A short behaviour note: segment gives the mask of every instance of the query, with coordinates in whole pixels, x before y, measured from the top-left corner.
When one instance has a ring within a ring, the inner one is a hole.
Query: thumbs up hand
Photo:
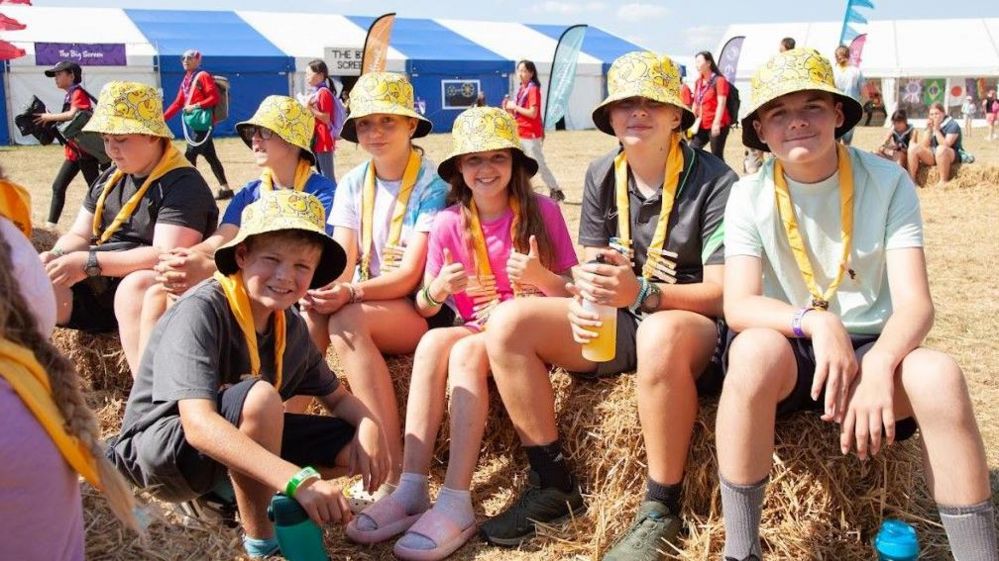
[[[449,248],[444,248],[443,253],[443,264],[439,272],[430,285],[430,291],[435,300],[442,301],[448,296],[455,293],[464,291],[468,283],[468,276],[464,266],[461,262],[455,262],[452,254]]]
[[[520,253],[513,249],[507,262],[506,271],[511,283],[517,284],[537,286],[541,284],[547,271],[540,261],[540,254],[536,237],[532,234],[529,239],[529,250],[527,254]]]

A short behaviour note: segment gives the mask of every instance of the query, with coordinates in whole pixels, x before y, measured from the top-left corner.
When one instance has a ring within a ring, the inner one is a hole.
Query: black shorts
[[[817,401],[811,398],[811,389],[816,367],[815,353],[810,339],[802,338],[788,338],[797,366],[797,376],[795,385],[790,394],[777,404],[777,417],[786,416],[799,411],[825,411],[825,391],[824,387]],[[878,335],[851,335],[850,338],[859,364],[878,339]],[[917,429],[916,421],[911,418],[896,420],[896,441],[902,441],[911,437]],[[738,334],[729,331],[727,345],[729,346]],[[725,365],[727,371],[729,357],[726,352]]]
[[[84,279],[71,287],[72,297],[72,308],[69,321],[64,327],[75,329],[90,333],[105,333],[117,331],[118,324],[114,308],[115,294],[123,278],[98,276]]]
[[[227,477],[228,469],[222,464],[191,446],[184,436],[179,414],[159,420],[142,432],[111,441],[108,448],[109,459],[130,474],[135,482],[163,500],[174,502],[190,500],[210,492]],[[351,442],[355,431],[354,427],[342,419],[326,416],[285,413],[280,457],[298,466],[334,467],[337,454]],[[244,403],[250,390],[259,379],[242,381],[218,392],[218,414],[237,427]],[[129,458],[133,466],[121,466],[122,462],[129,462]]]
[[[425,319],[428,325],[428,329],[432,329],[446,327],[451,327],[455,326],[456,315],[453,309],[445,303],[435,315]],[[407,297],[413,304],[415,309],[416,303],[416,295],[411,295]]]
[[[596,379],[635,371],[638,363],[637,350],[637,332],[641,320],[625,308],[620,308],[617,315],[617,329],[615,358],[607,362],[597,363],[596,370],[589,372],[570,372],[575,376],[586,379]],[[726,349],[727,327],[723,319],[715,319],[717,336],[715,349],[708,366],[697,380],[698,395],[708,395],[720,392],[723,380],[723,354]]]

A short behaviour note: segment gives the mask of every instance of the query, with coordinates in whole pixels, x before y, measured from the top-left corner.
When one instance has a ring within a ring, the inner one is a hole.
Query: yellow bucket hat
[[[531,177],[535,175],[539,167],[535,160],[524,153],[517,131],[517,125],[512,116],[504,110],[493,107],[473,107],[462,112],[454,122],[452,130],[452,148],[448,156],[438,165],[438,174],[446,181],[450,181],[457,171],[457,162],[461,155],[480,152],[509,149],[513,151],[514,157],[519,158]]]
[[[303,156],[311,162],[315,164],[315,157],[311,150],[311,145],[315,127],[315,119],[311,112],[296,100],[290,97],[277,95],[270,95],[263,100],[253,116],[248,120],[236,124],[235,128],[246,145],[251,146],[252,136],[247,136],[246,131],[248,127],[259,126],[270,130],[287,142],[303,150]]]
[[[101,91],[97,105],[91,118],[83,128],[83,132],[117,135],[136,134],[146,135],[170,139],[174,137],[163,119],[163,102],[157,89],[150,85],[136,82],[113,81],[106,84]]]
[[[325,232],[326,214],[322,203],[312,194],[290,190],[276,190],[264,194],[259,200],[247,206],[243,211],[241,217],[241,226],[235,238],[217,250],[214,258],[218,270],[225,275],[235,274],[239,268],[235,258],[235,249],[251,236],[286,230],[300,230],[314,234],[324,244],[319,264],[314,274],[310,288],[317,288],[328,284],[339,276],[346,264],[346,255],[342,247]]]
[[[432,129],[431,122],[415,111],[413,87],[402,74],[386,72],[371,72],[360,77],[352,88],[349,99],[349,112],[341,132],[341,137],[352,142],[358,142],[354,120],[371,114],[385,114],[400,115],[417,119],[418,123],[413,138],[425,137]]]
[[[623,55],[615,60],[608,72],[608,97],[592,111],[592,119],[599,130],[613,136],[615,134],[610,124],[609,111],[613,103],[629,98],[639,97],[674,106],[682,110],[681,129],[688,129],[695,120],[694,114],[684,105],[680,95],[681,84],[679,66],[668,56],[661,56],[649,51],[635,51]]]
[[[830,93],[843,105],[844,123],[834,132],[837,138],[851,129],[860,121],[863,112],[861,103],[837,89],[835,85],[832,67],[828,59],[822,56],[817,50],[809,48],[796,48],[773,56],[752,75],[748,112],[741,122],[743,145],[768,152],[770,148],[759,138],[753,125],[759,109],[766,104],[782,96],[801,91],[816,90]]]

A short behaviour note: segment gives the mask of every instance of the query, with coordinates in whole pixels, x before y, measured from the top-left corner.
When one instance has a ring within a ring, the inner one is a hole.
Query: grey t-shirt
[[[722,160],[708,153],[681,143],[684,153],[684,164],[677,196],[668,223],[668,237],[664,249],[678,253],[677,266],[677,282],[681,284],[701,282],[703,277],[703,265],[724,264],[724,235],[723,218],[730,188],[739,178]],[[591,163],[586,175],[578,238],[581,245],[589,247],[607,247],[611,238],[618,235],[615,187],[614,159],[620,151],[616,150]],[[644,198],[638,190],[630,171],[628,182],[630,219],[635,257],[635,273],[640,274],[657,225],[662,205],[662,186],[652,197]]]
[[[206,237],[214,231],[217,224],[219,212],[211,191],[204,179],[195,168],[186,167],[170,171],[154,182],[143,196],[131,218],[123,223],[120,229],[111,236],[108,242],[130,242],[140,245],[152,245],[154,230],[156,223],[176,225],[196,230]],[[102,228],[108,227],[128,200],[134,195],[145,179],[126,175],[121,185],[115,187],[106,198],[102,217]],[[107,181],[115,170],[112,166],[89,189],[83,201],[83,206],[90,214],[95,212],[97,203]]]
[[[178,414],[177,401],[185,399],[208,399],[214,401],[223,385],[238,383],[243,375],[250,372],[250,362],[245,339],[229,307],[223,291],[217,281],[209,279],[197,286],[170,308],[156,325],[143,356],[126,408],[121,433],[123,439],[150,426],[161,418]],[[289,308],[286,313],[286,349],[283,356],[283,381],[279,391],[283,400],[298,395],[325,396],[336,390],[339,382],[310,338],[304,322],[295,310]],[[262,378],[273,383],[275,374],[273,326],[265,334],[257,336]]]

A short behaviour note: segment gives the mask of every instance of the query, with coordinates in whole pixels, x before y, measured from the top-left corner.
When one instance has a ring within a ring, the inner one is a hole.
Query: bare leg
[[[468,490],[478,460],[482,438],[488,414],[489,404],[488,378],[489,366],[484,333],[479,333],[459,341],[452,349],[449,367],[452,390],[450,405],[451,436],[448,466],[444,483],[445,487],[458,490]]]
[[[138,371],[139,363],[141,357],[139,353],[140,347],[141,321],[143,314],[143,306],[145,293],[155,282],[156,272],[151,270],[140,270],[127,274],[120,283],[116,292],[114,306],[119,328],[121,342],[129,368],[134,375]]]
[[[146,347],[149,339],[156,324],[172,303],[171,295],[165,289],[161,283],[153,283],[144,294],[139,325],[139,340],[137,354],[139,362]],[[134,378],[137,369],[133,369],[132,373]]]
[[[674,485],[682,480],[688,454],[689,445],[698,409],[698,398],[696,380],[708,365],[717,342],[717,330],[713,320],[692,312],[675,310],[658,312],[648,317],[640,324],[637,334],[637,354],[639,361],[637,370],[636,399],[648,460],[650,478],[661,484]]]
[[[716,423],[717,444],[720,474],[727,481],[737,485],[752,485],[764,479],[770,471],[774,442],[774,428],[777,404],[793,390],[796,380],[796,363],[789,343],[781,333],[770,329],[755,328],[744,331],[735,338],[729,351],[729,367],[719,405]]]
[[[956,154],[956,150],[941,145],[937,147],[934,155],[940,174],[940,184],[947,182],[951,179],[951,175],[952,165],[955,159]]]
[[[442,422],[448,375],[448,359],[457,343],[475,332],[463,327],[452,327],[429,331],[420,341],[416,349],[407,405],[405,440],[403,463],[403,472],[425,475],[429,472],[435,442]]]
[[[330,341],[341,361],[353,394],[359,398],[379,420],[387,440],[391,466],[388,481],[395,484],[401,474],[402,452],[401,429],[397,401],[389,371],[382,354],[399,354],[412,352],[427,329],[426,320],[418,314],[408,298],[388,301],[377,301],[347,305],[329,318]]]
[[[269,383],[256,383],[249,391],[245,400],[238,427],[241,432],[275,455],[280,455],[284,416],[283,406],[279,394]],[[266,515],[267,507],[275,490],[253,478],[231,470],[230,473],[242,524],[247,536],[258,539],[265,539],[274,536],[274,530]]]
[[[556,364],[572,371],[592,371],[596,365],[582,357],[580,345],[574,342],[567,317],[569,300],[564,298],[531,298],[510,300],[498,307],[491,316],[486,334],[488,354],[498,390],[521,441],[526,446],[537,446],[553,443],[557,438],[553,392],[547,364]]]

